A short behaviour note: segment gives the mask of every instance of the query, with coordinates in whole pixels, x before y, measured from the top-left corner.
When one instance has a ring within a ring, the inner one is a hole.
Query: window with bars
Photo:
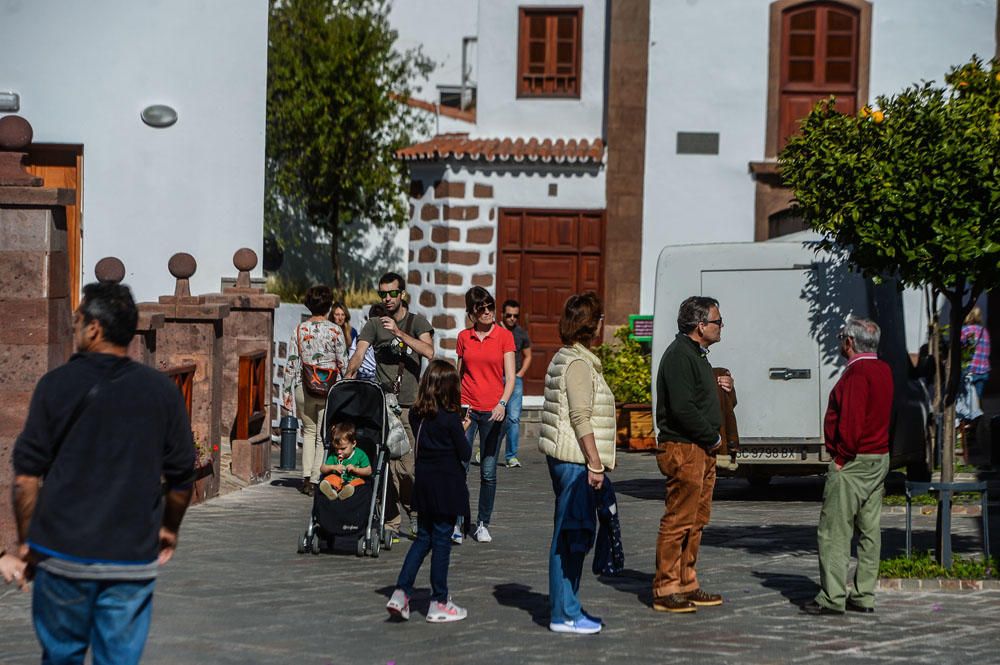
[[[530,9],[520,8],[518,73],[517,92],[519,97],[580,97],[580,79],[582,8],[558,8]]]
[[[816,102],[832,95],[836,97],[836,109],[845,113],[857,112],[858,94],[859,13],[852,8],[835,3],[823,3],[789,8],[782,13],[782,34],[778,150],[784,146],[788,138],[798,130],[798,122],[808,114]]]

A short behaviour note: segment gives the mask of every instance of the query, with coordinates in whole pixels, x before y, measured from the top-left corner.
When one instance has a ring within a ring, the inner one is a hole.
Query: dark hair
[[[369,308],[368,315],[369,318],[383,317],[389,315],[385,307],[382,303],[376,303]]]
[[[697,328],[698,324],[706,322],[710,310],[713,306],[718,307],[719,303],[716,299],[705,296],[690,296],[681,303],[678,313],[677,322],[679,332],[687,334]]]
[[[123,284],[107,282],[86,284],[83,288],[83,296],[78,308],[85,326],[95,319],[101,327],[104,340],[116,346],[127,348],[135,334],[138,321],[138,311],[129,287]]]
[[[307,289],[304,299],[304,304],[314,316],[326,315],[330,311],[333,301],[333,296],[332,291],[328,286],[322,285],[317,285]]]
[[[331,449],[336,442],[346,439],[352,443],[356,444],[356,429],[354,423],[350,421],[342,421],[331,426],[329,433],[329,444]]]
[[[387,272],[380,277],[377,285],[388,284],[395,281],[399,284],[398,288],[402,291],[406,291],[406,283],[404,278],[396,272]]]
[[[478,286],[474,286],[465,293],[466,310],[468,314],[473,314],[490,305],[495,305],[495,299],[485,288]]]
[[[507,299],[503,304],[501,308],[501,312],[505,310],[509,307],[510,308],[515,308],[520,309],[520,304],[517,300],[513,299]]]
[[[453,365],[447,360],[438,358],[431,360],[426,370],[422,375],[417,396],[415,401],[411,408],[417,418],[427,418],[434,417],[440,409],[451,412],[457,412],[460,408],[461,398],[459,374]]]
[[[563,314],[559,322],[559,332],[562,343],[568,346],[579,342],[585,346],[591,343],[603,316],[603,305],[596,293],[591,290],[584,293],[571,296],[566,301]]]

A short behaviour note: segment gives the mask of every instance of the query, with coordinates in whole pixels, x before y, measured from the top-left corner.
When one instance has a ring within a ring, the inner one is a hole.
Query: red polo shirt
[[[503,357],[506,352],[515,352],[514,337],[505,327],[494,324],[491,330],[480,340],[472,328],[461,331],[458,336],[456,350],[458,356],[462,361],[461,401],[477,411],[491,411],[498,403],[502,396],[504,388],[504,376]]]

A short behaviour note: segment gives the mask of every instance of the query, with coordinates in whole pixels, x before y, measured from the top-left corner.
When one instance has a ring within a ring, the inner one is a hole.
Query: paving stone
[[[420,573],[410,623],[388,621],[384,607],[409,543],[404,541],[376,559],[354,557],[352,546],[316,556],[296,554],[296,543],[306,525],[310,504],[293,486],[298,474],[275,472],[270,484],[245,488],[192,508],[183,524],[178,552],[158,580],[153,625],[143,663],[453,663],[740,663],[997,663],[1000,591],[880,590],[875,616],[806,617],[794,605],[809,599],[818,591],[815,529],[820,510],[822,479],[779,479],[769,488],[750,488],[740,479],[721,479],[717,488],[712,521],[704,536],[699,573],[704,588],[725,594],[726,604],[684,616],[663,615],[650,609],[656,534],[663,504],[663,483],[650,453],[622,454],[612,477],[618,491],[627,569],[619,578],[597,578],[585,572],[580,595],[586,609],[607,621],[603,634],[591,637],[555,635],[548,631],[547,554],[551,535],[552,495],[543,457],[525,440],[519,469],[499,468],[492,545],[467,542],[452,551],[449,585],[456,602],[470,609],[467,621],[449,625],[428,625],[423,620],[429,596],[429,558]],[[0,591],[0,663],[37,663],[39,654],[30,623],[29,596]],[[883,517],[883,552],[887,556],[903,551],[905,516],[886,513]],[[979,520],[963,518],[954,520],[956,552],[974,552],[979,546]],[[934,517],[914,517],[916,547],[932,547]],[[478,471],[470,469],[473,510],[478,492]]]

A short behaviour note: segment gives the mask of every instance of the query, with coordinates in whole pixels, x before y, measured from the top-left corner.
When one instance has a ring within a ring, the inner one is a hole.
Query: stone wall
[[[22,428],[35,385],[42,375],[65,362],[72,349],[72,335],[65,220],[62,206],[74,198],[73,190],[0,186],[0,284],[4,285],[0,298],[0,407],[0,547],[13,547],[17,539],[11,502],[13,471],[11,460],[13,445]]]
[[[497,212],[492,185],[477,181],[473,174],[466,172],[447,172],[439,179],[414,179],[411,183],[410,199],[412,207],[410,224],[408,290],[414,310],[428,317],[435,329],[435,353],[454,358],[458,332],[466,327],[465,292],[473,286],[482,286],[494,294],[496,285]]]

